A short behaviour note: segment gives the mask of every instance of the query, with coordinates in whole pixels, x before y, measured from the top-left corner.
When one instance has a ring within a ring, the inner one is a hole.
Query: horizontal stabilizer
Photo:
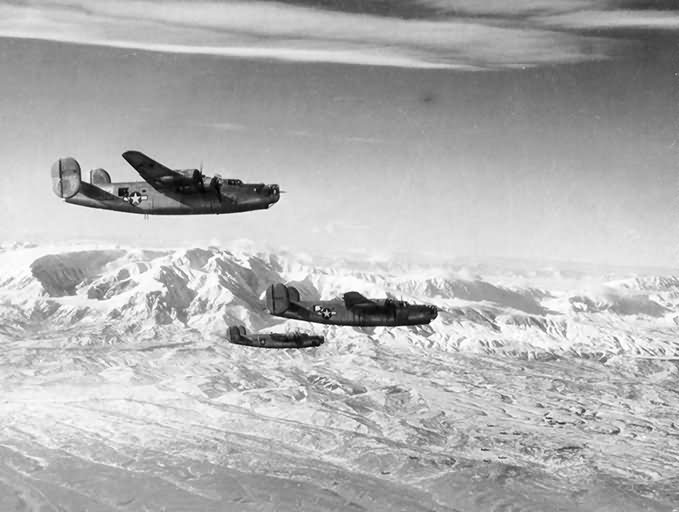
[[[129,204],[121,198],[102,189],[96,186],[86,182],[82,182],[80,185],[80,193],[85,196],[98,201],[116,202],[122,204],[129,206]]]

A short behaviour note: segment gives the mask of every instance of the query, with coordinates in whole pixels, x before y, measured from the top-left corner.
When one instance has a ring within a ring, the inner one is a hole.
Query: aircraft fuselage
[[[113,183],[96,186],[82,181],[79,192],[72,197],[65,199],[67,203],[96,208],[143,214],[166,215],[199,214],[220,214],[242,212],[268,208],[278,201],[279,195],[267,194],[265,184],[242,184],[234,186],[223,184],[219,192],[208,186],[204,191],[167,191],[159,192],[147,183],[143,182],[125,182]]]
[[[366,308],[356,307],[348,310],[342,301],[301,301],[297,307],[293,304],[291,308],[286,311],[274,316],[323,324],[333,325],[356,326],[402,326],[428,324],[435,317],[430,306],[422,305],[410,305],[399,307],[391,307],[381,304],[373,308]]]

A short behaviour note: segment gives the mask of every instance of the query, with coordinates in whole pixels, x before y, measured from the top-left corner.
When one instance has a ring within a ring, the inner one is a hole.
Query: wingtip
[[[127,160],[128,160],[133,157],[142,154],[138,151],[136,150],[127,150],[122,153],[122,157]]]
[[[136,169],[144,162],[151,160],[150,158],[140,151],[136,150],[128,150],[124,152],[123,151],[122,156],[130,165]]]

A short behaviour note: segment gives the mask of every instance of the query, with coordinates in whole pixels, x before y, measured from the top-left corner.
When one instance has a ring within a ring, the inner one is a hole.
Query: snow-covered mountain
[[[63,331],[77,332],[91,344],[102,337],[130,343],[159,336],[161,332],[191,331],[209,338],[223,338],[228,324],[244,324],[248,330],[293,328],[297,322],[270,317],[264,308],[262,299],[265,287],[278,281],[295,284],[305,297],[327,299],[353,289],[372,297],[394,296],[417,302],[433,303],[440,308],[440,315],[429,327],[389,329],[341,329],[343,333],[377,342],[388,342],[395,336],[411,344],[414,349],[508,353],[530,357],[569,352],[598,358],[622,353],[665,356],[679,355],[676,333],[679,326],[679,278],[675,276],[580,276],[514,271],[486,277],[460,265],[423,266],[398,264],[393,271],[384,260],[373,265],[338,258],[317,264],[309,257],[296,257],[288,253],[264,253],[253,250],[228,250],[211,247],[173,250],[74,247],[9,247],[0,252],[0,323],[4,336],[27,337]],[[327,335],[341,345],[343,337],[336,336],[337,328],[301,325]]]
[[[679,278],[669,273],[504,264],[476,264],[310,256],[281,251],[259,251],[251,245],[166,250],[80,245],[58,246],[0,245],[0,510],[205,510],[292,511],[349,510],[459,511],[502,510],[673,511],[679,502],[679,396],[676,385],[679,374]],[[327,299],[352,289],[373,297],[389,295],[437,305],[441,313],[429,326],[365,329],[301,324],[268,316],[262,300],[265,287],[277,281],[295,284],[304,296]],[[328,336],[322,347],[273,351],[230,345],[225,340],[226,327],[237,322],[252,330],[308,329]]]

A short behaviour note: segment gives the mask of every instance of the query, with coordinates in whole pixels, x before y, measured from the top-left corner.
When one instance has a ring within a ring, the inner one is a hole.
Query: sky
[[[5,170],[0,174],[0,240],[42,242],[89,240],[150,247],[224,244],[243,238],[286,249],[327,254],[359,251],[375,255],[403,253],[451,258],[513,258],[674,267],[679,260],[679,177],[677,169],[679,10],[664,0],[396,0],[200,2],[37,0],[0,2],[0,152]],[[220,216],[144,217],[67,205],[52,194],[48,168],[59,157],[74,156],[85,171],[103,166],[117,182],[136,179],[137,175],[120,156],[127,149],[139,149],[173,169],[203,166],[205,173],[281,185],[287,192],[271,210]]]

